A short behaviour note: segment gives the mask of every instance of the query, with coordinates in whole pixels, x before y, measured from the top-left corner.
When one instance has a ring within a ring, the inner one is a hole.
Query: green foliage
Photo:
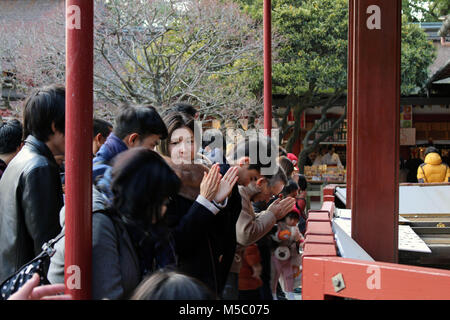
[[[236,0],[237,3],[240,4],[241,8],[245,13],[249,14],[251,18],[257,22],[258,22],[262,23],[263,19],[263,1],[265,0]],[[272,3],[273,5],[273,0]]]
[[[278,43],[272,49],[275,55],[273,65],[273,94],[301,95],[308,91],[320,92],[332,88],[337,89],[346,85],[347,26],[348,13],[346,0],[304,0],[300,1],[284,0],[272,0],[272,28]],[[239,0],[242,9],[258,22],[262,24],[263,16],[263,0]],[[262,88],[262,67],[253,73],[258,76],[253,78],[255,88]]]
[[[299,124],[300,114],[305,108],[321,105],[325,122],[327,106],[323,105],[323,93],[333,98],[346,91],[347,84],[348,0],[272,0],[272,29],[279,41],[277,45],[272,48],[274,54],[273,67],[273,94],[281,94],[298,97],[297,105],[288,107],[294,111],[296,121],[293,133],[286,147],[288,151],[300,134]],[[434,59],[435,54],[433,45],[427,41],[426,35],[419,26],[408,23],[410,19],[403,17],[402,29],[401,76],[402,76],[401,91],[403,95],[414,93],[423,86],[427,78],[427,69]],[[236,0],[244,11],[259,23],[262,23],[263,7],[263,0]],[[447,1],[427,1],[434,5],[428,9],[435,15],[444,10],[449,5]],[[262,77],[262,69],[258,69],[252,78],[254,88],[261,90],[263,84]],[[285,111],[278,122],[282,131],[290,129],[285,118],[289,114]],[[405,9],[405,2],[418,4],[416,0],[403,0]],[[408,10],[411,15],[415,10]]]
[[[183,0],[152,0],[150,6],[149,1],[141,0],[134,2],[132,6],[126,0],[111,0],[98,23],[95,46],[98,57],[96,80],[96,94],[102,98],[113,103],[120,101],[139,103],[149,103],[163,109],[179,101],[191,103],[200,109],[203,117],[212,116],[229,120],[236,120],[245,115],[251,115],[261,108],[261,101],[249,88],[248,81],[249,73],[261,63],[262,48],[258,26],[233,3],[222,0],[194,0],[187,2]]]
[[[273,19],[276,23],[278,33],[282,35],[284,40],[279,49],[279,58],[280,62],[274,65],[274,93],[301,95],[307,90],[314,92],[331,88],[338,89],[346,86],[347,42],[347,27],[348,13],[346,0],[316,0],[302,1],[301,6],[293,6],[292,1],[280,0],[275,2],[273,13]]]
[[[444,16],[450,13],[450,1],[446,0],[402,0],[402,12],[406,17],[407,21],[412,22],[435,22],[439,21],[439,17]]]
[[[313,94],[336,91],[346,87],[347,72],[348,0],[272,0],[272,25],[280,40],[278,47],[272,48],[276,56],[273,65],[273,93],[302,96],[309,92]],[[408,23],[411,17],[405,14],[402,20],[402,37],[401,72],[402,77],[401,94],[410,94],[422,87],[427,78],[427,69],[435,57],[434,48],[427,40],[426,35],[418,26]],[[238,0],[242,9],[262,24],[263,0]],[[430,5],[428,10],[435,14],[439,14],[445,11],[450,5],[449,1],[427,1]],[[262,88],[262,68],[255,71],[254,82],[253,88]],[[423,5],[424,1],[412,0],[403,0],[403,6],[404,10],[410,4]]]
[[[435,60],[435,48],[431,42],[427,40],[427,37],[424,31],[417,25],[407,22],[407,18],[403,15],[402,24],[402,34],[401,67],[401,76],[402,80],[401,85],[401,94],[406,95],[416,93],[417,90],[422,88],[428,78],[427,68]]]

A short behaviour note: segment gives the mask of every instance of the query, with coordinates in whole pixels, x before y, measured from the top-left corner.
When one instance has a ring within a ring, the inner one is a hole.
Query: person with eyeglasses
[[[280,193],[287,182],[287,178],[283,169],[275,162],[278,154],[278,148],[274,147],[274,143],[268,136],[257,136],[245,140],[238,144],[233,151],[231,158],[236,160],[243,157],[246,158],[249,164],[249,169],[258,171],[258,176],[249,183],[243,185],[239,185],[239,194],[241,198],[241,208],[235,225],[237,246],[236,247],[234,260],[230,269],[223,294],[224,299],[231,300],[237,300],[239,296],[239,275],[242,264],[243,255],[246,247],[255,243],[271,231],[277,220],[283,218],[293,206],[295,199],[291,198],[281,199],[276,199],[268,208],[257,215],[253,207],[253,203],[262,202],[267,203]],[[268,155],[268,159],[263,159],[262,154]]]

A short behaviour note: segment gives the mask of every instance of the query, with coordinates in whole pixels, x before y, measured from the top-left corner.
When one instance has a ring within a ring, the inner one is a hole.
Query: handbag
[[[49,280],[48,282],[46,271],[50,263],[50,259],[56,251],[53,247],[55,243],[59,241],[64,235],[64,232],[63,232],[55,238],[45,243],[42,247],[42,252],[37,256],[29,262],[23,265],[20,269],[10,276],[0,284],[0,300],[4,300],[8,299],[11,295],[18,291],[26,282],[32,278],[33,274],[38,273],[40,277],[40,284],[50,284]]]

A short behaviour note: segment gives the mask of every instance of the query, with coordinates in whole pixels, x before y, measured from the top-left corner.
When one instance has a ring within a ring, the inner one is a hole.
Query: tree
[[[178,1],[174,0],[135,1],[131,7],[126,1],[115,0],[110,2],[97,18],[102,22],[96,29],[96,41],[95,50],[98,57],[96,61],[96,91],[103,98],[114,103],[122,102],[147,103],[164,108],[176,102],[189,102],[199,107],[204,118],[211,115],[217,118],[238,120],[242,115],[244,110],[249,113],[261,106],[261,101],[249,90],[245,80],[246,73],[260,64],[262,52],[262,45],[260,39],[260,30],[254,28],[252,20],[243,14],[235,4],[211,0]]]
[[[95,14],[95,59],[94,82],[95,101],[113,106],[123,103],[149,103],[162,110],[176,102],[190,102],[199,108],[203,117],[215,116],[220,119],[237,120],[244,115],[252,116],[262,105],[261,98],[253,93],[249,88],[246,74],[262,63],[262,30],[257,28],[249,17],[240,11],[236,4],[218,0],[142,0],[136,1],[110,0],[96,1]],[[25,92],[31,87],[65,80],[64,11],[59,10],[49,19],[53,28],[44,30],[45,25],[38,24],[9,31],[25,51],[14,57],[14,50],[2,52],[2,56],[8,55],[12,60]],[[4,47],[14,48],[12,42]]]
[[[0,56],[1,62],[0,69],[9,73],[8,80],[12,80],[11,84],[14,89],[22,93],[27,92],[31,88],[46,85],[50,83],[64,83],[65,72],[64,68],[65,58],[64,23],[63,6],[57,6],[52,10],[47,12],[39,19],[29,19],[25,21],[15,19],[13,20],[3,20],[0,24]],[[36,4],[28,4],[24,3],[18,4],[19,8],[24,10]],[[2,84],[7,79],[4,77],[0,77]]]
[[[299,157],[299,167],[302,172],[307,155],[336,130],[346,117],[346,105],[343,114],[337,119],[329,119],[326,114],[341,98],[345,97],[347,86],[347,41],[348,19],[348,0],[272,0],[272,21],[273,27],[283,38],[278,49],[278,58],[273,67],[273,94],[281,94],[287,97],[283,102],[285,109],[281,112],[274,112],[281,132],[280,136],[290,134],[286,147],[289,153],[300,136],[300,124],[301,114],[309,108],[320,107],[321,111],[321,117],[307,133],[302,142],[303,147]],[[426,79],[428,66],[433,60],[434,47],[427,41],[425,33],[417,26],[408,24],[404,18],[402,29],[402,94],[408,94],[422,87]],[[252,14],[254,18],[261,22],[262,6],[262,0],[240,0],[242,8]],[[331,125],[326,132],[317,134],[321,124],[331,120]],[[293,111],[295,121],[293,125],[288,125],[288,114]],[[310,137],[314,137],[311,144]]]
[[[302,113],[309,108],[321,106],[321,118],[306,135],[299,158],[299,165],[301,170],[308,154],[330,135],[341,123],[345,118],[345,112],[339,119],[328,119],[327,113],[343,95],[346,89],[347,43],[347,25],[348,15],[347,0],[309,0],[305,1],[279,0],[272,0],[272,21],[273,27],[282,37],[279,46],[274,48],[277,52],[277,59],[273,65],[273,94],[279,94],[289,97],[283,101],[285,108],[281,112],[274,112],[280,131],[280,138],[290,133],[286,148],[290,153],[300,134],[300,121]],[[253,15],[261,22],[262,0],[251,1],[243,0],[242,7]],[[321,134],[309,145],[309,138],[314,137],[323,123],[331,120],[332,124],[329,129]],[[295,123],[288,126],[288,116],[291,111],[294,115]]]
[[[404,15],[402,20],[401,41],[401,94],[406,95],[418,92],[422,90],[424,85],[428,78],[427,68],[434,61],[436,54],[435,49],[431,42],[427,38],[426,34],[418,25],[407,22],[407,19]]]
[[[408,22],[438,22],[440,17],[450,14],[450,2],[447,0],[402,0],[402,11],[403,15],[405,15]]]

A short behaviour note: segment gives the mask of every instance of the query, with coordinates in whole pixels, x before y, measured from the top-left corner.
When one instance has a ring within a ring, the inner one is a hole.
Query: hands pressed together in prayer
[[[224,176],[220,175],[219,169],[220,169],[218,164],[214,164],[208,173],[205,172],[203,179],[200,185],[200,194],[210,201],[214,201],[217,203],[221,203],[228,197],[232,190],[238,179],[237,173],[239,168],[235,167],[230,168]]]
[[[291,197],[287,197],[283,199],[279,198],[272,203],[268,208],[267,210],[272,212],[275,216],[277,220],[279,220],[283,218],[288,213],[289,213],[295,203],[295,199]]]

